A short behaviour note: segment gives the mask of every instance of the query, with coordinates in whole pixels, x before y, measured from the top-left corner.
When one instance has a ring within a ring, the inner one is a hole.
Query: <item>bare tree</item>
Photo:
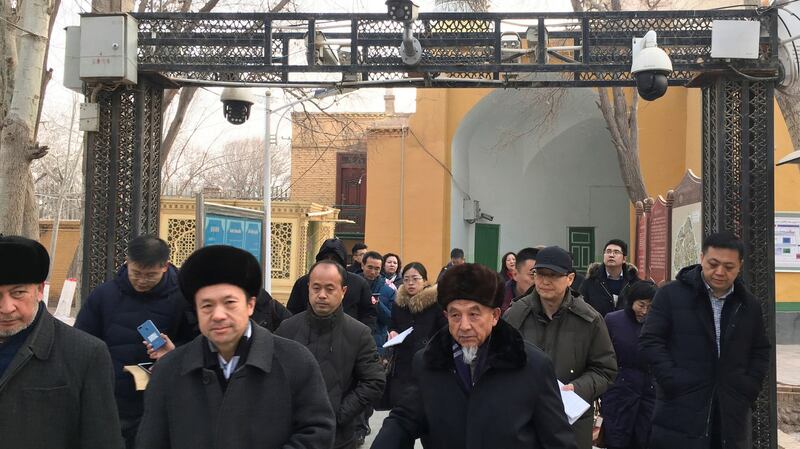
[[[53,3],[48,0],[26,0],[15,4],[4,0],[0,15],[3,27],[0,31],[0,46],[4,51],[3,58],[0,63],[2,103],[8,106],[0,120],[0,232],[23,235],[33,238],[38,238],[38,216],[30,167],[33,161],[44,156],[48,150],[36,142],[37,117],[42,95],[42,75],[45,65],[46,48],[49,42],[50,15],[55,13]]]
[[[179,196],[189,196],[207,187],[214,187],[220,190],[224,197],[242,199],[255,199],[263,197],[263,138],[252,137],[229,142],[219,148],[212,144],[204,148],[190,147],[186,145],[179,147],[171,154],[167,163],[162,184],[164,193]],[[285,146],[270,153],[272,192],[283,191],[288,187],[290,168],[289,150]]]

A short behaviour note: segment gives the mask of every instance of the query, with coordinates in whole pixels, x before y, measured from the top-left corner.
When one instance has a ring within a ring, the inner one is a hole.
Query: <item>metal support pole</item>
[[[772,347],[770,366],[755,407],[752,422],[753,449],[777,449],[777,434],[775,332],[774,211],[774,155],[773,104],[774,86],[771,82],[753,82],[739,78],[723,77],[703,89],[703,235],[722,230],[733,231],[745,242],[745,260],[741,276],[753,294],[761,301],[764,324]]]
[[[263,250],[262,263],[264,279],[264,289],[271,294],[271,282],[272,278],[271,273],[272,260],[271,253],[271,239],[272,235],[271,222],[271,163],[270,159],[271,149],[271,93],[268,89],[265,94],[265,133],[263,171],[263,206],[264,212],[263,237]]]
[[[144,234],[158,235],[160,204],[160,159],[163,86],[141,76],[139,83],[133,90],[122,86],[110,92],[100,92],[95,99],[100,109],[99,130],[87,134],[85,203],[81,295],[84,299],[91,290],[112,277],[125,259],[128,242],[134,237]]]

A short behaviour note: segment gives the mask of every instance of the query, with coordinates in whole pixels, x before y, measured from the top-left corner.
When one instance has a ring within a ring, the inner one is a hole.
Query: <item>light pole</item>
[[[271,93],[269,89],[265,92],[265,133],[263,171],[263,207],[264,211],[263,240],[263,261],[264,289],[271,294],[271,269],[272,265],[271,244],[271,161],[270,157],[271,151],[271,117],[273,113],[286,109],[292,108],[296,105],[312,99],[319,99],[342,92],[340,89],[332,88],[330,89],[319,89],[315,91],[313,95],[308,96],[283,105],[274,110],[271,109]]]

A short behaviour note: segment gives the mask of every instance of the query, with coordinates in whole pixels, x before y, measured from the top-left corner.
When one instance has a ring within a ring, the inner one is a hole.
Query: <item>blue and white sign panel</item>
[[[255,256],[257,260],[261,263],[262,243],[262,221],[249,218],[228,216],[216,214],[207,214],[205,220],[204,233],[204,237],[203,241],[205,246],[220,244],[228,245],[243,249],[249,252]]]

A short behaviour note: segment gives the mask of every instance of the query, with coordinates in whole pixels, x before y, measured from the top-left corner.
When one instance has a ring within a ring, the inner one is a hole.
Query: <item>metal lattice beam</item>
[[[131,238],[145,233],[157,234],[159,223],[160,177],[160,159],[163,88],[145,78],[134,88],[119,87],[111,91],[100,91],[95,98],[100,108],[100,132],[87,133],[85,214],[84,221],[84,247],[82,289],[84,299],[94,287],[111,278],[125,259],[127,244]]]
[[[684,85],[698,73],[728,69],[729,62],[711,60],[711,24],[715,19],[760,21],[765,31],[758,60],[737,63],[738,68],[776,73],[778,65],[775,43],[768,36],[776,27],[776,11],[733,10],[581,13],[440,13],[422,14],[412,27],[424,50],[420,63],[412,67],[403,64],[398,47],[402,39],[403,25],[381,14],[237,13],[150,13],[134,14],[139,24],[139,69],[145,72],[156,72],[173,77],[213,81],[233,81],[281,84],[302,84],[331,85],[363,82],[422,87],[483,87],[632,86],[634,82],[629,71],[631,63],[631,38],[643,36],[651,28],[659,33],[659,45],[670,54],[675,70],[669,79],[670,85]],[[318,59],[320,51],[336,58]]]

